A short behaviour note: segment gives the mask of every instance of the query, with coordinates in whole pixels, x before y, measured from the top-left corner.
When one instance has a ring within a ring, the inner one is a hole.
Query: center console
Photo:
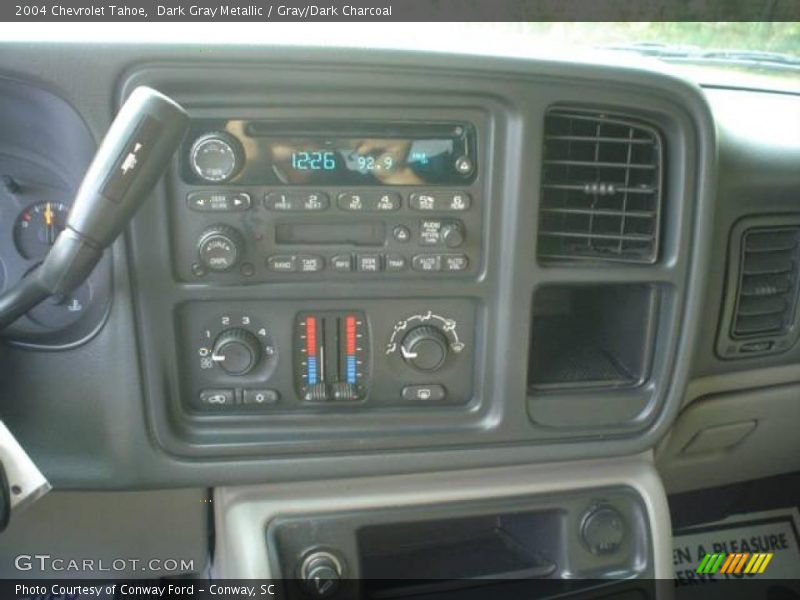
[[[657,597],[647,585],[662,577],[671,586],[671,539],[666,497],[653,467],[643,456],[621,459],[404,476],[333,480],[292,484],[245,486],[216,489],[214,500],[215,519],[226,536],[217,538],[216,573],[224,577],[273,579],[282,582],[282,596],[307,600],[329,598],[350,599],[417,597],[424,594],[448,597],[488,598],[510,594],[533,597],[586,598],[621,597],[611,583],[625,581],[643,589],[632,597]]]
[[[134,66],[124,75],[120,98],[142,83],[163,91],[188,108],[191,127],[161,186],[132,223],[128,244],[148,423],[157,446],[180,460],[191,460],[223,482],[234,474],[213,465],[231,460],[237,474],[289,479],[459,468],[639,453],[650,447],[674,417],[688,373],[689,357],[677,349],[691,347],[705,209],[700,168],[709,150],[706,108],[694,93],[657,74],[572,66],[567,74],[554,65],[525,66],[499,61],[497,74],[468,66],[456,72],[430,58],[426,68],[289,65],[218,64],[209,88],[209,70],[156,62]]]
[[[168,93],[190,111],[192,127],[162,187],[134,221],[128,238],[148,423],[155,443],[173,459],[214,484],[220,576],[298,579],[288,596],[323,598],[337,578],[382,581],[339,597],[403,597],[431,590],[408,581],[428,574],[454,582],[469,577],[533,577],[550,580],[669,577],[669,526],[664,492],[647,453],[676,416],[689,371],[698,314],[709,224],[708,181],[715,146],[707,108],[697,91],[659,73],[587,66],[501,61],[480,63],[428,56],[424,68],[400,58],[379,68],[369,63],[219,63],[210,89],[207,70],[160,63],[140,64],[127,73],[119,96],[144,83]]]
[[[262,111],[257,118],[196,118],[184,145],[172,183],[173,268],[180,281],[218,286],[344,281],[358,294],[358,285],[373,281],[441,281],[445,279],[474,279],[481,267],[485,180],[479,155],[486,128],[476,112],[462,112],[475,120],[435,121],[436,115],[428,112],[401,120],[323,119],[319,112],[309,109],[281,117],[281,111]],[[423,409],[427,406],[465,405],[472,399],[476,311],[475,301],[467,298],[389,300],[361,299],[338,301],[323,299],[292,302],[189,303],[179,309],[180,337],[183,342],[184,406],[189,412],[283,414],[335,407],[350,409]]]

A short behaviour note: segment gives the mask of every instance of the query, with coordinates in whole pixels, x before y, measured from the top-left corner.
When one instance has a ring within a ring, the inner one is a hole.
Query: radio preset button
[[[420,211],[448,211],[459,212],[468,210],[471,206],[471,197],[468,193],[458,191],[456,192],[416,192],[411,194],[409,198],[409,205],[412,209]]]
[[[387,272],[397,272],[406,270],[407,266],[407,262],[405,257],[401,255],[397,254],[387,254],[385,258],[385,268]]]
[[[251,199],[249,194],[242,192],[197,191],[187,194],[187,203],[190,209],[202,212],[214,212],[243,211],[248,210],[251,206]]]
[[[360,212],[389,212],[399,210],[402,201],[399,193],[389,192],[341,192],[337,198],[337,205],[342,210]]]
[[[327,194],[320,192],[301,192],[292,191],[288,192],[270,192],[265,195],[265,207],[269,210],[284,212],[317,212],[326,210],[330,204]]]
[[[331,258],[330,262],[332,270],[339,272],[349,272],[353,270],[353,263],[351,255],[338,255]]]
[[[381,260],[381,256],[377,254],[361,254],[356,257],[357,265],[357,270],[360,272],[378,272],[382,270]]]
[[[320,256],[305,255],[296,257],[297,265],[297,271],[306,273],[317,272],[324,270],[324,259]]]
[[[462,192],[455,192],[448,195],[445,201],[446,210],[455,211],[465,211],[469,209],[471,205],[471,197],[469,194]]]
[[[377,194],[375,199],[370,202],[371,206],[371,210],[378,211],[394,211],[399,209],[401,205],[401,198],[399,194],[395,193],[385,193],[383,194]]]
[[[441,255],[435,254],[421,254],[419,255],[415,255],[412,259],[412,268],[417,271],[430,272],[437,272],[442,270],[442,259]]]
[[[275,255],[267,258],[267,268],[272,271],[276,272],[289,273],[297,271],[297,257],[293,255]]]

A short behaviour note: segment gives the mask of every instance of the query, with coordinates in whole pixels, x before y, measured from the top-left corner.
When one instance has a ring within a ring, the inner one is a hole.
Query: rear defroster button
[[[277,391],[270,389],[244,389],[242,399],[244,405],[254,406],[261,405],[273,405],[277,403],[279,399],[279,394]]]

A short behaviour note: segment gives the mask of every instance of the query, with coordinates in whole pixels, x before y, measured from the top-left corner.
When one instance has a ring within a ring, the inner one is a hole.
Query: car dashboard
[[[700,85],[649,66],[402,52],[259,47],[5,44],[0,57],[0,168],[3,178],[0,236],[3,283],[7,288],[40,261],[113,114],[137,86],[149,86],[175,99],[191,114],[190,130],[160,183],[86,283],[69,295],[41,305],[6,331],[0,382],[5,420],[57,488],[107,490],[216,487],[216,521],[229,532],[217,547],[225,573],[245,577],[282,573],[307,542],[302,520],[348,557],[360,550],[361,573],[382,573],[380,540],[365,533],[414,518],[407,507],[430,506],[429,520],[460,514],[465,528],[480,528],[481,515],[517,515],[508,498],[529,498],[530,527],[555,527],[554,506],[564,506],[584,542],[565,562],[573,574],[629,573],[664,576],[671,560],[657,532],[669,529],[661,478],[674,492],[797,467],[789,421],[796,409],[800,210],[798,96]],[[608,506],[624,515],[633,532],[617,555],[593,546],[591,518]],[[708,469],[734,457],[743,470]]]

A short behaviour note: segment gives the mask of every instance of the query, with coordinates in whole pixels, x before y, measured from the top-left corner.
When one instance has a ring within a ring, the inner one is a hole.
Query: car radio
[[[199,119],[193,122],[182,151],[174,183],[173,221],[176,225],[176,272],[183,281],[209,280],[236,283],[386,276],[397,277],[428,277],[476,275],[480,266],[483,197],[475,126],[467,122]]]

